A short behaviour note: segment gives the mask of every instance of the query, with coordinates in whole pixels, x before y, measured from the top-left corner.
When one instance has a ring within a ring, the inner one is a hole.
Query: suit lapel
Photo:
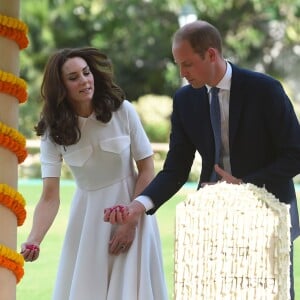
[[[214,150],[214,139],[213,132],[211,124],[210,115],[210,109],[208,93],[206,88],[202,88],[197,94],[196,105],[191,115],[195,115],[196,119],[197,118],[193,124],[193,128],[196,125],[197,130],[194,130],[195,132],[194,138],[196,147],[201,155],[205,157],[209,160],[213,160]]]
[[[230,93],[229,116],[229,142],[230,148],[231,150],[238,129],[240,118],[244,100],[243,98],[243,94],[242,73],[236,67],[232,65],[232,76]]]

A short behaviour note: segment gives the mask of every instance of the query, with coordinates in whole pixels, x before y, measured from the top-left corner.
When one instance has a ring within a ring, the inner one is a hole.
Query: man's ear
[[[215,62],[217,59],[217,54],[218,56],[217,49],[211,47],[207,49],[207,54],[210,60],[210,61]]]

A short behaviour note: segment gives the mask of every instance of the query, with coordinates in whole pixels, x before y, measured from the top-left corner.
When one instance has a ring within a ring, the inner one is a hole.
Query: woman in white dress
[[[68,164],[76,182],[76,189],[72,203],[53,296],[53,300],[167,300],[167,293],[163,269],[160,238],[155,216],[145,215],[129,224],[121,225],[112,225],[102,220],[105,208],[117,205],[127,205],[152,180],[154,173],[152,148],[133,107],[125,98],[122,89],[114,83],[111,63],[106,56],[94,48],[87,48],[64,49],[55,53],[49,60],[46,66],[41,90],[41,94],[44,102],[40,121],[35,128],[37,135],[41,137],[41,164],[43,183],[42,195],[36,207],[31,231],[26,242],[22,244],[21,252],[26,261],[34,261],[39,257],[40,244],[54,220],[59,208],[59,182],[62,160]]]

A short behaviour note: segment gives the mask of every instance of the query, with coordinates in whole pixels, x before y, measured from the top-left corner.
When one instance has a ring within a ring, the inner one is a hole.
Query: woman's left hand
[[[135,237],[136,225],[131,223],[126,223],[128,224],[118,225],[109,243],[109,253],[113,255],[119,255],[119,254],[127,252],[131,246],[133,241]]]

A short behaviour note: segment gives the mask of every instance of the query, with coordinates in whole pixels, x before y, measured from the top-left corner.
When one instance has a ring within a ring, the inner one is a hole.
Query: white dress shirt
[[[221,118],[221,142],[222,140],[221,147],[221,167],[227,172],[231,173],[230,159],[229,140],[229,112],[230,90],[231,84],[232,70],[231,66],[227,61],[226,63],[227,65],[225,75],[217,85],[216,87],[220,88],[219,93],[220,114]],[[211,87],[207,85],[208,92],[210,96],[209,90],[210,92]]]

